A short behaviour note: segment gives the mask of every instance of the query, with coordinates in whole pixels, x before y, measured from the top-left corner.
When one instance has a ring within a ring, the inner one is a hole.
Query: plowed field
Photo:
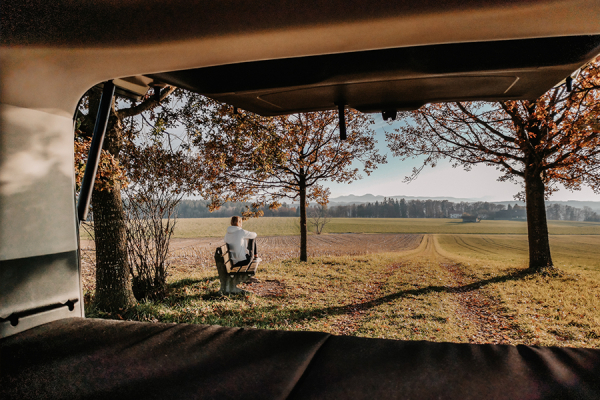
[[[421,241],[423,235],[413,234],[339,234],[335,235],[312,235],[308,237],[308,257],[355,255],[362,255],[372,253],[409,250],[417,247]],[[171,252],[172,262],[185,264],[192,262],[197,265],[212,266],[214,262],[214,249],[223,243],[222,239],[208,238],[199,239],[173,239],[171,246]],[[274,237],[258,237],[257,244],[258,253],[265,263],[276,260],[299,257],[300,236],[276,236]]]
[[[332,234],[328,235],[309,235],[308,240],[308,257],[358,255],[385,252],[405,251],[417,248],[422,239],[423,235],[417,234]],[[173,268],[210,268],[214,266],[214,252],[216,248],[224,243],[222,238],[197,238],[193,239],[172,239],[170,246],[170,256],[169,261]],[[284,236],[262,237],[258,236],[257,249],[260,257],[267,263],[272,261],[299,257],[300,236]],[[95,272],[94,250],[93,242],[88,240],[81,240],[82,256],[83,279],[84,289],[94,290]]]

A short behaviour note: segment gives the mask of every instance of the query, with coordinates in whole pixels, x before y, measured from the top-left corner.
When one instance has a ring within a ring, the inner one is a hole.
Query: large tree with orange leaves
[[[373,122],[371,118],[353,110],[346,110],[345,115],[348,135],[346,140],[339,140],[338,112],[320,112],[274,117],[262,117],[255,114],[242,112],[235,114],[230,106],[213,103],[214,110],[208,123],[209,129],[199,136],[196,142],[201,153],[199,159],[203,160],[205,177],[203,191],[204,198],[211,199],[214,207],[231,200],[253,200],[255,209],[266,204],[278,208],[280,199],[287,198],[299,201],[301,237],[300,259],[307,262],[307,226],[306,205],[311,200],[325,205],[328,201],[329,191],[322,185],[323,181],[350,182],[360,178],[360,170],[354,163],[362,164],[362,169],[368,176],[379,164],[387,162],[385,157],[378,154],[373,131],[369,128]]]
[[[140,252],[131,246],[132,228],[139,227],[140,207],[142,202],[147,212],[149,205],[156,206],[153,214],[145,214],[153,217],[155,232],[160,233],[161,252],[154,248],[148,252],[158,260],[159,270],[165,272],[164,264],[168,243],[162,228],[162,216],[171,217],[175,206],[184,193],[191,193],[199,183],[196,174],[185,138],[173,138],[169,131],[179,126],[186,117],[180,113],[180,102],[185,102],[185,93],[174,88],[155,88],[156,95],[147,94],[140,102],[133,102],[117,96],[113,101],[99,167],[92,198],[93,227],[96,253],[96,280],[95,303],[100,310],[111,311],[127,308],[135,304],[130,275],[134,276],[134,285],[150,289],[135,291],[143,297],[147,295],[142,292],[156,291],[155,284],[162,286],[158,292],[163,291],[166,284],[164,273],[148,277],[145,282],[140,282],[139,266],[144,260],[140,261]],[[77,122],[75,134],[75,161],[76,179],[78,186],[83,175],[100,100],[100,91],[91,88],[84,96],[77,114]],[[167,220],[164,225],[172,231],[172,220]],[[142,232],[135,237],[147,239],[147,232]],[[126,194],[128,207],[124,207],[122,194]],[[128,191],[123,190],[129,185]]]
[[[600,109],[600,59],[581,68],[575,78],[551,89],[535,101],[502,101],[494,103],[473,102],[467,103],[431,104],[412,112],[403,113],[401,118],[405,124],[394,132],[386,134],[390,148],[395,155],[404,159],[416,156],[425,156],[423,166],[414,170],[408,180],[416,178],[425,165],[435,166],[441,158],[450,158],[455,166],[462,166],[467,170],[476,163],[494,166],[503,172],[499,180],[520,182],[525,188],[518,196],[526,200],[529,248],[529,269],[538,271],[553,267],[549,244],[545,205],[545,198],[561,185],[574,191],[586,184],[600,193],[600,143],[598,117]]]

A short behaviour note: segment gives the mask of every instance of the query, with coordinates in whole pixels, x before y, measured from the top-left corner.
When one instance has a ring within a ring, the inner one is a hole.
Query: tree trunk
[[[96,250],[96,286],[95,303],[98,308],[105,311],[115,311],[133,306],[135,302],[130,281],[130,273],[127,256],[127,248],[124,211],[120,191],[119,184],[111,190],[94,191],[92,201],[94,224],[94,230]]]
[[[100,310],[109,311],[115,311],[133,306],[135,302],[130,281],[130,272],[127,255],[126,226],[125,215],[121,195],[121,185],[117,183],[109,190],[98,190],[94,189],[92,197],[92,206],[96,252],[96,284],[95,303]],[[112,113],[102,148],[118,159],[120,151],[122,136],[122,130],[120,122],[116,116]],[[96,96],[90,96],[90,109],[96,114],[99,100]]]
[[[103,310],[112,311],[132,306],[135,302],[130,281],[130,271],[127,254],[126,225],[126,220],[121,195],[121,186],[117,183],[109,190],[98,191],[94,189],[92,197],[92,209],[94,220],[94,232],[96,247],[96,303],[99,309]],[[123,138],[123,129],[121,118],[132,117],[159,105],[160,101],[153,99],[147,99],[141,103],[128,109],[119,110],[117,115],[113,104],[111,115],[108,125],[103,148],[118,160]],[[100,92],[92,90],[89,94],[89,114],[82,122],[80,129],[91,138],[100,101]],[[164,89],[161,95],[161,101],[169,96],[176,88]]]
[[[549,240],[544,197],[545,189],[544,183],[539,172],[533,172],[529,173],[526,169],[525,174],[526,208],[528,232],[529,252],[529,269],[537,272],[549,268],[553,268],[553,264],[550,251]]]
[[[306,188],[305,177],[301,175],[300,178],[299,188],[300,190],[300,229],[301,233],[300,248],[300,261],[305,262],[308,260],[307,255],[307,226],[306,203]]]

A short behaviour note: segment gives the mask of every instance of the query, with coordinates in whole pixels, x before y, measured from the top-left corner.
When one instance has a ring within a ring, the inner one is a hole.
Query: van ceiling
[[[251,62],[162,73],[149,75],[153,79],[190,90],[262,115],[275,115],[331,109],[340,104],[366,112],[389,110],[410,110],[432,102],[483,100],[535,99],[600,52],[600,35],[433,45]]]
[[[314,29],[318,41],[336,43],[340,47],[366,46],[370,48],[394,47],[391,43],[399,40],[405,45],[426,44],[557,36],[599,33],[597,0],[385,0],[170,0],[133,0],[125,1],[101,0],[77,2],[61,0],[3,0],[1,44],[72,48],[91,47],[101,48],[142,45],[252,34],[257,32]],[[332,36],[323,36],[323,28],[347,26],[352,28],[343,42]],[[350,37],[362,23],[370,26],[368,36],[361,32],[362,38]],[[313,46],[308,46],[309,53],[317,49]]]
[[[48,96],[34,97],[37,108],[61,108],[69,113],[84,90],[108,79],[120,78],[129,94],[138,95],[150,86],[171,83],[264,115],[271,115],[333,108],[338,103],[365,111],[412,109],[428,102],[463,100],[488,100],[534,98],[566,77],[598,52],[600,4],[597,0],[401,0],[392,2],[384,0],[220,0],[140,0],[130,1],[98,0],[86,2],[31,0],[3,0],[0,46],[4,71],[37,71],[14,75],[2,82],[1,100],[13,104],[24,104],[27,95],[24,87],[42,87],[51,79],[60,90],[50,90]],[[68,84],[61,82],[56,72],[64,74]]]

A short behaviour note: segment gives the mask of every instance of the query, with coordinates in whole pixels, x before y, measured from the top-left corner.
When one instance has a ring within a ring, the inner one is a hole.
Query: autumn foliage
[[[560,185],[575,191],[586,184],[600,193],[600,143],[598,118],[600,110],[600,58],[581,68],[572,83],[566,81],[550,90],[535,101],[501,101],[493,103],[475,102],[463,103],[431,104],[412,112],[402,113],[401,121],[405,124],[392,133],[388,134],[389,147],[395,155],[403,159],[424,155],[424,162],[408,179],[415,179],[425,165],[435,166],[441,158],[450,158],[455,166],[462,166],[467,169],[476,164],[492,165],[504,173],[499,180],[515,181],[523,185],[525,190],[518,196],[526,200],[528,225],[530,268],[536,270],[553,267],[550,252],[544,200]]]
[[[124,187],[127,186],[127,182],[126,171],[118,160],[106,150],[101,150],[101,158],[98,167],[95,183],[95,187],[99,190],[106,190],[112,187],[118,182]],[[89,151],[91,143],[91,138],[83,136],[81,131],[75,131],[74,156],[75,178],[76,190],[79,191],[87,163]]]
[[[328,203],[329,191],[323,184],[326,180],[337,182],[351,182],[362,177],[357,164],[362,165],[362,170],[368,175],[380,164],[386,162],[385,157],[379,155],[375,147],[374,132],[369,128],[373,123],[371,118],[353,110],[346,110],[346,116],[348,136],[346,140],[339,140],[338,113],[330,111],[272,117],[262,117],[255,114],[242,112],[234,114],[231,107],[212,102],[212,119],[208,122],[206,131],[198,135],[195,141],[203,167],[205,178],[203,192],[204,198],[211,199],[214,208],[227,201],[253,201],[253,207],[245,216],[255,215],[258,207],[266,205],[276,209],[280,204],[280,200],[286,198],[300,202],[301,260],[307,260],[306,245],[306,206],[311,201],[321,204]]]
[[[198,177],[195,173],[195,159],[191,156],[185,138],[175,137],[169,131],[180,123],[178,108],[174,104],[181,96],[181,91],[176,94],[174,88],[155,89],[161,93],[159,97],[147,95],[139,102],[116,98],[113,102],[92,198],[93,227],[96,252],[96,305],[99,309],[110,310],[129,307],[135,302],[131,284],[132,275],[136,298],[158,298],[165,295],[167,269],[166,256],[168,252],[169,239],[174,227],[174,210],[179,200],[197,186]],[[77,116],[77,128],[75,136],[75,169],[78,186],[84,171],[100,99],[99,90],[92,89],[83,97]]]

